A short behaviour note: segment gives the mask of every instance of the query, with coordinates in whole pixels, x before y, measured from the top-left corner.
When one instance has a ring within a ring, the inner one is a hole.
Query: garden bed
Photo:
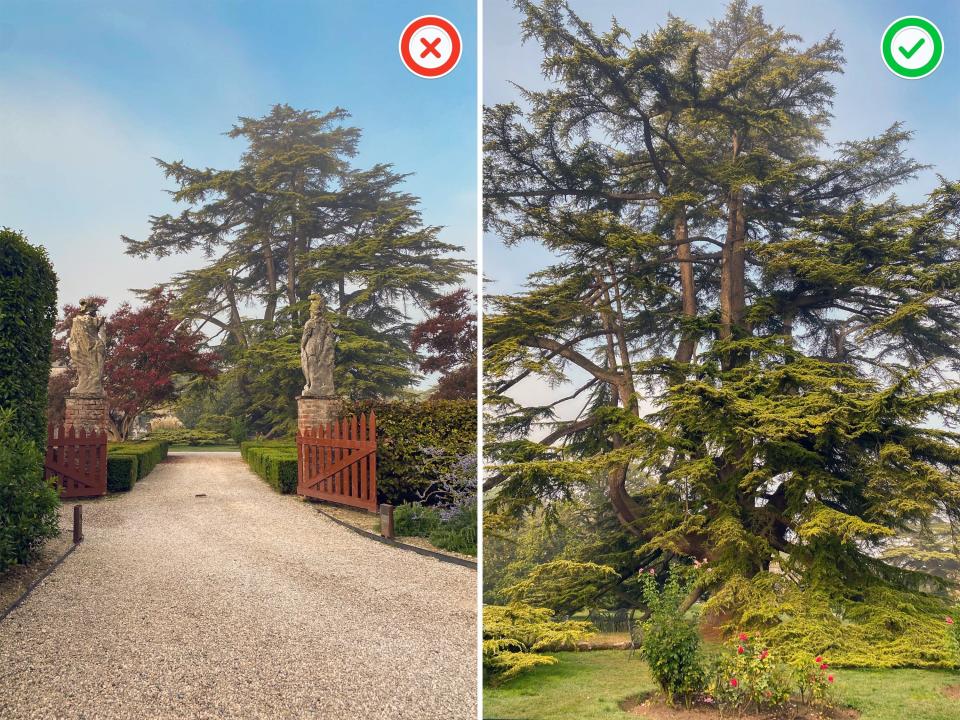
[[[860,712],[850,708],[816,708],[796,702],[790,702],[774,710],[739,711],[731,710],[722,714],[716,707],[705,704],[695,704],[688,708],[681,705],[671,706],[660,696],[651,692],[624,700],[620,705],[622,711],[650,720],[711,720],[717,718],[734,716],[744,720],[855,720],[860,717]]]

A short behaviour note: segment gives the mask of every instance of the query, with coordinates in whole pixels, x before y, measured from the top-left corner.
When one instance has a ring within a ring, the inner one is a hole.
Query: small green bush
[[[483,632],[482,653],[484,682],[498,683],[516,676],[539,665],[552,665],[558,662],[557,658],[542,653],[553,651],[575,649],[577,643],[590,637],[596,630],[590,622],[566,620],[554,621],[552,609],[535,607],[522,603],[513,603],[505,606],[485,605],[483,609]]]
[[[445,518],[441,509],[433,506],[425,506],[419,503],[409,503],[396,507],[394,511],[394,533],[399,536],[410,536],[427,538],[435,547],[468,555],[477,555],[477,508],[475,502],[452,510],[450,516]]]
[[[477,506],[474,502],[457,509],[453,515],[439,524],[428,536],[431,543],[438,548],[473,556],[477,555]]]
[[[56,536],[59,532],[58,515],[59,497],[55,483],[44,479],[43,455],[30,436],[15,427],[15,416],[11,410],[0,410],[0,573],[13,565],[27,562],[45,539]]]
[[[297,488],[298,462],[296,445],[286,441],[251,441],[241,443],[241,455],[251,469],[276,490],[284,494],[290,494],[295,493]]]
[[[21,234],[6,228],[0,228],[0,407],[5,407],[12,413],[11,430],[19,430],[41,449],[45,446],[47,389],[51,366],[51,338],[56,320],[57,278],[45,250],[29,244]]]
[[[213,431],[207,430],[183,428],[179,429],[162,429],[151,432],[145,439],[165,442],[169,445],[180,446],[206,446],[229,445],[233,444],[232,439],[223,434]]]
[[[143,479],[166,457],[170,446],[166,441],[149,440],[145,441],[114,443],[108,445],[108,455],[121,455],[134,456],[138,459],[136,480]]]
[[[429,537],[438,527],[441,523],[438,508],[425,506],[419,503],[406,503],[394,508],[394,528],[395,534],[400,536]]]
[[[682,581],[677,571],[671,573],[662,588],[658,586],[655,575],[642,572],[640,579],[644,600],[650,612],[649,619],[644,623],[641,653],[648,664],[653,677],[672,705],[679,699],[688,705],[703,688],[706,678],[700,638],[695,621],[682,611],[682,603],[692,587],[691,583]]]
[[[107,492],[123,492],[131,490],[137,478],[138,472],[138,456],[115,453],[109,453],[107,459]]]

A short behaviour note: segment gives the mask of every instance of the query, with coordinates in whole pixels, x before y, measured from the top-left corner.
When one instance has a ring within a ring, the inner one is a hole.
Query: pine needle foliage
[[[485,222],[508,244],[537,241],[557,260],[529,277],[525,292],[488,299],[484,349],[488,383],[488,512],[513,519],[603,491],[609,511],[592,526],[599,546],[629,538],[635,562],[612,562],[622,580],[641,563],[664,573],[673,564],[709,559],[712,581],[688,598],[738,627],[763,626],[767,637],[803,650],[827,651],[839,664],[954,667],[960,662],[945,616],[951,605],[947,584],[881,559],[902,534],[960,520],[960,435],[956,432],[960,341],[960,184],[942,177],[922,201],[907,205],[891,193],[925,169],[905,154],[910,134],[898,123],[875,137],[827,145],[834,74],[843,71],[842,44],[832,35],[811,43],[768,23],[759,7],[735,0],[722,17],[700,28],[673,17],[654,31],[633,36],[615,20],[607,32],[598,31],[559,0],[518,1],[526,40],[540,46],[548,89],[524,92],[522,102],[485,109]],[[530,377],[567,390],[583,409],[575,418],[559,418],[554,403],[518,402],[514,386]],[[600,520],[616,517],[620,532]]]

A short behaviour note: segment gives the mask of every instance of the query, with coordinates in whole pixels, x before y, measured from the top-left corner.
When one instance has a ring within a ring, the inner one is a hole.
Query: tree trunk
[[[682,319],[691,320],[697,316],[697,307],[695,282],[691,248],[688,239],[688,229],[686,213],[680,209],[675,217],[674,226],[674,239],[677,244],[676,251],[679,264],[679,270],[681,285],[682,307]],[[697,335],[684,329],[675,356],[675,361],[688,364],[693,358],[697,342]]]

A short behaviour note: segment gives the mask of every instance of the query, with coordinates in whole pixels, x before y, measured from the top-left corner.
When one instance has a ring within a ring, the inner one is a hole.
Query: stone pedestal
[[[107,430],[107,399],[101,395],[70,394],[66,397],[64,426],[73,426],[78,430],[83,427],[88,431],[92,430],[103,431]]]
[[[311,430],[321,427],[325,427],[330,423],[339,419],[340,403],[340,398],[336,396],[314,397],[300,395],[297,399],[298,407],[298,431]]]

